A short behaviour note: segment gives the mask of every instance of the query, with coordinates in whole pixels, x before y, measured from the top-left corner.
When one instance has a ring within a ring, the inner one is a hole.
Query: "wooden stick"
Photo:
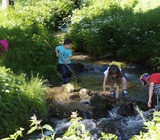
[[[63,62],[66,67],[75,75],[77,74],[64,62],[64,60],[60,57],[59,57]],[[55,51],[51,46],[49,42],[46,40],[43,41],[46,43],[49,47],[50,45],[50,49],[51,47],[53,51],[55,52]]]

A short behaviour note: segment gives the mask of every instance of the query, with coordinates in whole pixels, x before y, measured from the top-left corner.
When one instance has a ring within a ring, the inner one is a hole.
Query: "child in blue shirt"
[[[72,54],[71,49],[70,49],[73,43],[72,42],[70,39],[65,39],[63,45],[57,46],[55,50],[56,51],[56,55],[58,58],[58,62],[60,66],[60,68],[63,78],[63,83],[65,84],[67,83],[69,78],[70,78],[72,73],[68,67],[72,68],[71,67],[71,60],[70,60],[72,56]]]

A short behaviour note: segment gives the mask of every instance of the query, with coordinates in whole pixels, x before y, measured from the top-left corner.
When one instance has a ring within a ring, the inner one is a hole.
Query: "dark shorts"
[[[126,79],[125,73],[121,71],[122,78],[123,77],[125,77]]]
[[[154,86],[153,93],[155,94],[159,94],[160,96],[160,84],[158,84]]]
[[[72,74],[71,70],[70,72],[71,66],[71,64],[66,64],[68,65],[62,64],[58,65],[60,66],[60,70],[63,77],[64,78],[70,78]],[[69,68],[70,68],[70,69],[69,70]]]

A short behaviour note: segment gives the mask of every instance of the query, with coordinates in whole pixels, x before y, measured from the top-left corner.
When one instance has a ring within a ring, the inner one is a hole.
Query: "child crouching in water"
[[[106,71],[104,71],[103,89],[103,95],[107,94],[106,93],[106,83],[107,83],[109,87],[110,93],[112,96],[118,98],[120,93],[120,86],[122,83],[122,95],[125,96],[127,95],[127,82],[124,74],[121,69],[121,68],[116,65],[112,65],[108,67]],[[115,91],[114,86],[116,83],[116,89]]]

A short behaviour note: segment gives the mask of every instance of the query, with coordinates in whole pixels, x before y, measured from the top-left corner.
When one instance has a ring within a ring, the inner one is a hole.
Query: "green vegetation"
[[[76,50],[85,51],[93,55],[98,55],[96,56],[104,57],[110,54],[115,58],[123,59],[128,61],[137,62],[150,66],[156,58],[160,56],[160,46],[159,48],[160,40],[160,18],[159,14],[160,10],[160,1],[158,0],[149,1],[149,0],[118,0],[110,0],[106,1],[102,0],[91,0],[91,4],[85,7],[81,10],[75,10],[71,20],[71,25],[69,29],[69,35],[76,43]]]
[[[11,69],[15,73],[19,74],[22,72],[26,73],[28,77],[34,76],[38,73],[40,77],[50,80],[56,79],[56,63],[57,61],[55,53],[53,51],[55,46],[58,45],[61,38],[56,38],[56,32],[58,32],[59,26],[64,23],[64,18],[70,15],[72,11],[73,7],[73,2],[68,0],[54,1],[49,0],[45,1],[28,0],[24,1],[15,2],[15,6],[11,7],[7,10],[0,10],[0,19],[1,21],[0,26],[0,30],[1,34],[0,38],[8,40],[10,45],[9,47],[9,51],[6,56],[4,63],[6,67]],[[49,47],[44,40],[47,40],[53,48]]]
[[[14,6],[4,11],[5,10],[0,9],[0,39],[7,39],[9,42],[9,50],[4,60],[1,61],[0,74],[0,123],[1,121],[0,134],[1,137],[8,135],[12,133],[21,126],[26,126],[28,118],[32,115],[34,109],[38,109],[43,117],[45,116],[47,109],[44,96],[46,88],[43,85],[43,79],[47,79],[56,83],[57,61],[54,50],[54,47],[60,44],[63,37],[70,37],[74,42],[73,51],[82,51],[94,55],[102,57],[112,56],[113,58],[136,62],[152,67],[159,66],[160,62],[159,55],[160,57],[160,15],[160,0],[88,0],[84,1],[76,0],[16,0]],[[159,120],[156,115],[152,122],[145,122],[148,133],[142,133],[138,136],[133,137],[133,139],[149,139],[159,138]],[[62,139],[79,137],[77,130],[76,131],[77,126],[71,126]],[[60,32],[60,27],[64,27],[69,24],[69,32],[65,33]],[[84,127],[80,125],[80,129],[84,132],[84,137],[90,138],[89,132],[86,131]],[[23,129],[21,129],[12,137],[17,138]],[[110,135],[106,136],[104,133],[102,137],[107,139]],[[78,9],[75,9],[75,3],[79,4]],[[112,139],[118,139],[115,137],[111,138]],[[49,45],[45,43],[49,41]]]
[[[38,74],[42,77],[51,81],[55,82],[57,78],[56,72],[57,70],[57,61],[54,51],[53,53],[54,47],[62,43],[62,37],[70,37],[74,42],[73,51],[84,51],[90,54],[102,57],[112,56],[117,59],[123,59],[128,61],[137,62],[152,67],[159,64],[160,46],[159,48],[160,32],[160,22],[159,12],[160,0],[149,1],[137,0],[106,0],[108,1],[100,0],[83,1],[61,0],[51,1],[53,0],[41,1],[30,0],[24,1],[19,0],[15,2],[15,6],[5,11],[0,9],[0,18],[1,22],[0,24],[1,38],[7,38],[10,44],[10,49],[3,64],[15,73],[19,74],[22,72],[26,73],[28,77],[34,76]],[[65,28],[67,24],[70,24],[69,31],[64,36],[60,32],[60,28]],[[74,3],[79,4],[80,8],[76,10]],[[52,47],[51,49],[46,43],[45,40],[49,42]]]
[[[9,50],[6,55],[5,59],[1,60],[0,75],[0,120],[1,124],[0,131],[0,137],[2,137],[12,133],[21,126],[29,126],[27,121],[30,117],[36,108],[40,113],[40,115],[45,117],[47,110],[45,99],[46,88],[43,85],[43,79],[47,79],[55,82],[57,78],[56,73],[57,70],[56,63],[57,62],[55,53],[53,51],[55,46],[59,44],[61,37],[57,38],[56,36],[59,28],[64,22],[64,18],[70,15],[72,11],[73,7],[73,2],[68,0],[51,1],[29,0],[23,1],[19,0],[15,2],[14,7],[9,7],[9,9],[5,10],[0,9],[0,31],[1,33],[0,38],[9,40]],[[45,41],[49,42],[50,46],[45,42]]]
[[[160,113],[159,111],[155,111],[153,115],[153,120],[149,121],[148,122],[144,120],[145,128],[147,132],[140,132],[140,135],[139,135],[132,136],[134,137],[130,139],[132,140],[149,140],[147,139],[155,140],[159,140],[160,136],[160,132],[159,134],[160,129],[159,124],[160,126]]]
[[[70,122],[73,123],[69,127],[66,133],[61,137],[55,138],[55,133],[51,126],[47,124],[41,126],[41,120],[37,120],[36,115],[32,116],[30,121],[32,122],[30,126],[31,127],[27,134],[29,134],[36,130],[41,130],[42,137],[36,139],[42,140],[46,139],[47,140],[85,140],[92,140],[93,138],[88,130],[86,130],[85,125],[81,123],[81,118],[76,115],[79,115],[75,112],[72,112],[71,118]],[[160,120],[160,112],[154,112],[153,116],[153,120],[147,122],[144,118],[145,130],[146,128],[147,132],[140,132],[140,135],[136,135],[129,139],[132,140],[149,140],[147,139],[159,140],[160,134],[159,135],[160,127],[159,128]],[[23,137],[23,134],[24,128],[20,128],[17,132],[11,135],[10,136],[10,137],[4,138],[1,140],[16,140],[20,137]],[[102,132],[100,138],[97,139],[100,140],[118,140],[118,138],[116,135],[112,134],[106,134]],[[47,130],[48,130],[52,132],[52,134],[50,135],[45,135],[44,131]],[[143,119],[143,115],[140,113],[142,116]]]
[[[85,125],[81,123],[82,118],[78,117],[78,116],[77,112],[72,112],[71,118],[70,121],[72,123],[69,127],[67,131],[62,137],[63,138],[57,137],[59,138],[55,138],[55,134],[54,131],[51,126],[46,124],[43,126],[41,126],[41,120],[37,120],[36,115],[32,116],[30,121],[32,122],[30,126],[31,127],[27,134],[29,134],[35,131],[36,130],[41,130],[41,134],[42,134],[41,138],[37,138],[37,139],[42,140],[75,140],[89,140],[93,139],[93,138],[88,130],[86,130]],[[23,137],[23,133],[24,128],[20,128],[20,130],[19,130],[15,133],[9,137],[8,138],[4,138],[1,140],[16,140],[20,137]],[[111,140],[117,140],[117,136],[116,136],[112,134],[106,134],[102,132],[101,135],[103,136],[98,139],[99,140],[104,140],[102,139]],[[49,136],[44,134],[45,129],[46,130],[48,130],[52,132],[53,133]]]
[[[0,125],[0,135],[1,137],[14,132],[15,130],[21,126],[29,125],[27,124],[29,123],[25,120],[28,120],[33,113],[35,109],[39,110],[40,111],[42,116],[45,116],[46,114],[47,109],[45,101],[45,94],[46,89],[43,85],[43,82],[38,77],[32,78],[28,81],[26,79],[25,73],[18,76],[14,75],[12,71],[3,67],[0,67]]]

